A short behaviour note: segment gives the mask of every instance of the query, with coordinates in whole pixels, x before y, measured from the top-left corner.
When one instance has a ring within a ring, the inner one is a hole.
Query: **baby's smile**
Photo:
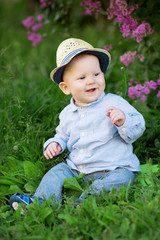
[[[95,92],[97,88],[92,88],[85,91],[89,93],[94,93]]]

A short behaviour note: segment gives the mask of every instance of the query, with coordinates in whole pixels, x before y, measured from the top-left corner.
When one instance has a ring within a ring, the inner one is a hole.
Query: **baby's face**
[[[98,58],[96,56],[87,54],[82,54],[72,59],[65,69],[63,76],[63,81],[59,86],[64,93],[68,95],[71,94],[73,97],[77,105],[80,106],[85,105],[92,102],[97,100],[105,89],[105,81],[103,72],[101,70]]]

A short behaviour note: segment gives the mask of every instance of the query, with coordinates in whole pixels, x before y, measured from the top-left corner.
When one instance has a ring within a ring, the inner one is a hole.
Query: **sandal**
[[[26,194],[21,194],[17,193],[13,195],[12,195],[9,200],[9,203],[10,207],[14,210],[12,211],[16,211],[18,209],[19,203],[25,203],[23,204],[28,205],[34,202],[34,198],[32,197],[30,197]],[[43,202],[43,200],[39,198],[38,197],[39,203],[40,206]]]

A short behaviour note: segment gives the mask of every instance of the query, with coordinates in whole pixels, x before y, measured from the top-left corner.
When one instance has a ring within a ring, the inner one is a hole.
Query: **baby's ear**
[[[59,87],[63,92],[64,94],[69,95],[71,94],[70,90],[67,84],[68,83],[62,82],[60,82]]]

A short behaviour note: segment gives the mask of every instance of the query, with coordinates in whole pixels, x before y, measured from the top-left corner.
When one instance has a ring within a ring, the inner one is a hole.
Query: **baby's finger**
[[[111,111],[112,110],[106,110],[106,116],[110,117]]]
[[[106,110],[106,116],[110,117],[111,114],[113,110],[117,109],[116,108],[111,106],[112,107],[108,107]]]
[[[115,110],[116,108],[112,106],[111,106],[107,108],[106,111],[106,112],[109,111]]]
[[[47,148],[46,153],[51,160],[55,155],[54,151],[52,149],[48,149]]]
[[[46,152],[45,150],[44,155],[46,159],[49,159],[49,157],[47,153]]]
[[[59,154],[60,153],[62,149],[60,145],[58,143],[56,149],[56,154]]]

